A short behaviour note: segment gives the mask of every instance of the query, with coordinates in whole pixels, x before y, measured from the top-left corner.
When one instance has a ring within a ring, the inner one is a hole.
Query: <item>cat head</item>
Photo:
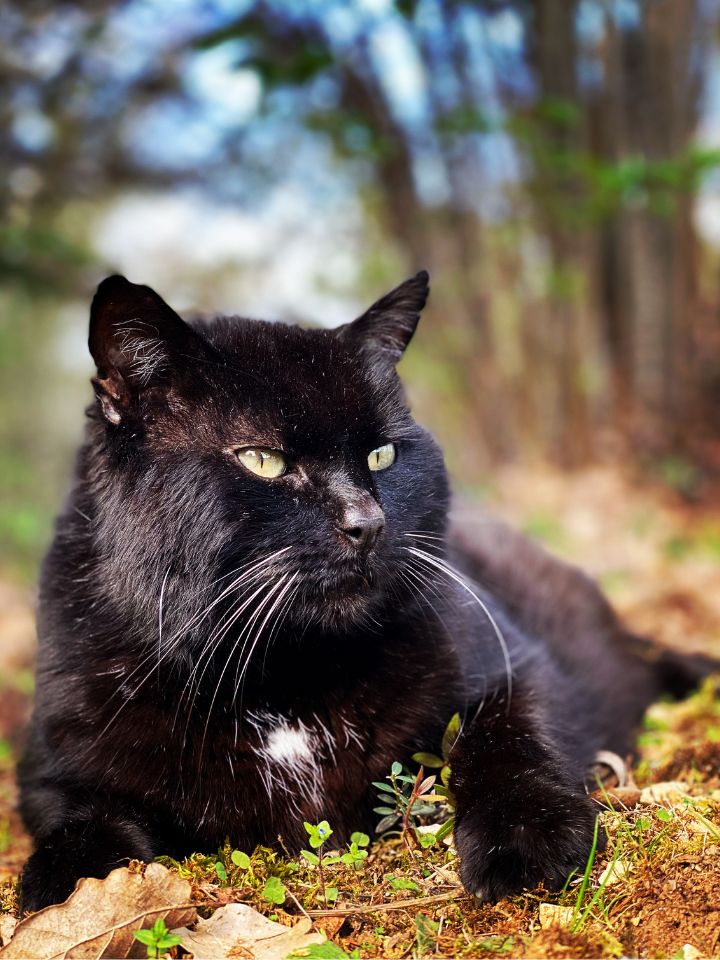
[[[115,275],[102,282],[92,304],[89,343],[97,368],[91,438],[97,536],[117,594],[156,613],[161,583],[169,613],[209,604],[219,589],[242,624],[252,614],[256,626],[274,624],[281,615],[288,624],[338,629],[351,627],[407,587],[404,565],[410,533],[442,534],[449,495],[442,456],[432,438],[412,420],[395,367],[412,337],[428,294],[428,275],[423,271],[376,302],[360,318],[330,331],[231,317],[186,323],[152,290]]]

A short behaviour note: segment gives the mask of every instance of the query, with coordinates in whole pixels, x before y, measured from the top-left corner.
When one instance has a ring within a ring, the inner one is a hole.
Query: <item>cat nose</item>
[[[380,507],[374,500],[369,503],[348,507],[344,512],[338,524],[338,528],[349,543],[359,551],[368,552],[376,542],[385,525],[384,513]]]

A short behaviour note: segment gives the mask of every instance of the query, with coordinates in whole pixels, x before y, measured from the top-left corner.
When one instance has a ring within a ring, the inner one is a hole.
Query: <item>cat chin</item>
[[[372,610],[375,605],[372,598],[365,594],[350,594],[343,596],[335,596],[331,598],[321,596],[306,598],[302,608],[302,616],[308,626],[316,626],[324,631],[342,634],[361,624],[372,624]]]

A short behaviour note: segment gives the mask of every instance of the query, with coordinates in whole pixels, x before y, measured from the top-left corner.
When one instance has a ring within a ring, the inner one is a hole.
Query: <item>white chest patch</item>
[[[316,724],[307,724],[300,720],[263,712],[248,713],[248,718],[257,732],[260,743],[254,749],[259,759],[259,772],[270,799],[277,792],[283,794],[287,803],[293,807],[298,815],[321,817],[322,811],[324,764],[333,760],[336,746],[334,735],[318,719]]]
[[[313,762],[313,746],[312,738],[305,728],[294,728],[284,723],[271,731],[267,739],[266,752],[269,758],[278,763],[285,763],[290,764],[304,761]]]

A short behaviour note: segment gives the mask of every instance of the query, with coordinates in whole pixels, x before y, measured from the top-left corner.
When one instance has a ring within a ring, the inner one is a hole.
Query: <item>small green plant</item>
[[[241,869],[249,869],[251,864],[250,857],[244,852],[237,850],[233,850],[231,854],[231,860],[233,864]]]
[[[442,738],[442,757],[423,752],[414,754],[413,759],[421,765],[419,771],[414,776],[398,762],[393,763],[388,777],[389,783],[374,782],[381,804],[373,810],[383,816],[377,828],[377,833],[388,833],[399,825],[397,832],[406,842],[408,849],[412,852],[411,840],[416,848],[427,848],[441,841],[450,833],[454,824],[454,816],[447,817],[437,831],[421,833],[418,829],[420,818],[434,816],[437,820],[438,804],[445,808],[446,814],[454,809],[454,800],[450,786],[451,770],[449,760],[451,751],[460,733],[461,723],[459,714],[455,714],[450,721]],[[438,775],[424,776],[425,767],[440,770]]]
[[[281,879],[275,876],[271,876],[266,880],[262,894],[263,898],[269,902],[279,905],[285,902],[286,894],[286,888]]]
[[[439,929],[439,923],[433,920],[422,913],[418,913],[415,918],[416,936],[416,952],[419,957],[435,949],[437,941],[437,936]]]
[[[370,840],[369,836],[361,832],[354,832],[351,836],[351,841],[346,852],[340,855],[336,860],[357,870],[362,862],[368,857],[368,852],[366,848],[369,846]]]
[[[319,879],[322,898],[327,902],[332,902],[338,898],[338,890],[334,887],[326,887],[324,871],[324,866],[339,862],[341,857],[325,857],[322,853],[322,848],[333,832],[328,822],[324,820],[316,825],[304,821],[304,826],[309,838],[309,843],[318,853],[302,849],[301,854],[307,862],[318,868]]]
[[[418,849],[422,846],[417,829],[419,818],[433,814],[436,810],[429,800],[429,796],[435,784],[436,776],[424,777],[422,765],[416,775],[412,775],[398,762],[393,762],[388,779],[390,783],[372,782],[378,790],[378,797],[382,805],[373,810],[383,816],[377,828],[378,833],[395,833],[404,839],[411,851],[410,838]],[[401,828],[393,830],[397,824]]]
[[[146,946],[148,958],[158,958],[162,956],[170,949],[181,944],[180,938],[170,932],[162,918],[158,918],[152,927],[148,929],[141,929],[134,932],[133,937]]]
[[[328,940],[321,944],[313,944],[308,947],[303,948],[301,952],[293,953],[291,957],[315,958],[313,960],[355,960],[361,956],[359,950],[355,949],[349,954],[332,941]]]
[[[416,892],[420,892],[420,888],[416,882],[408,878],[402,877],[395,877],[389,876],[388,878],[391,888],[398,890],[408,890]]]

